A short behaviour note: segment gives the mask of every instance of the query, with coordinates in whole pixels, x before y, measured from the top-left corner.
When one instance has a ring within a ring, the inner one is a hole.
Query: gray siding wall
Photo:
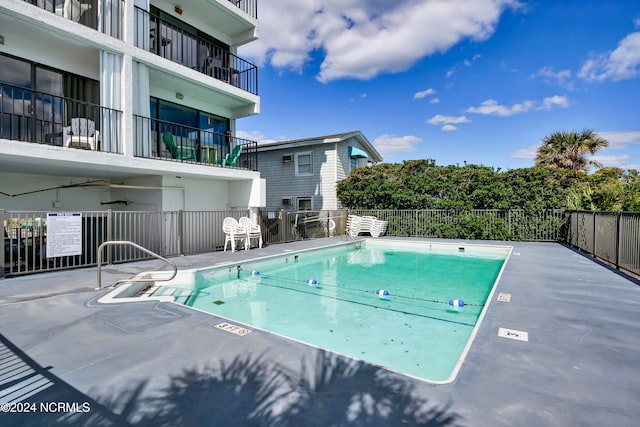
[[[346,178],[349,174],[351,170],[351,159],[349,156],[349,146],[352,146],[366,152],[366,148],[353,139],[354,140],[347,140],[340,143],[337,153],[336,183]],[[366,167],[368,163],[368,159],[356,159],[356,167]],[[336,207],[332,209],[341,209],[343,208],[336,195]],[[335,188],[334,190],[334,197],[335,195]]]
[[[330,151],[334,148],[334,144],[324,144],[320,145],[258,152],[258,158],[259,170],[262,178],[266,179],[266,210],[278,210],[282,209],[291,210],[297,209],[296,198],[301,197],[312,197],[313,203],[313,209],[323,209],[328,186],[332,181],[333,199],[335,199],[335,180],[333,171],[327,178],[328,171],[329,165],[334,162],[335,155]],[[313,174],[308,176],[296,176],[295,153],[311,152],[313,160]],[[286,197],[293,197],[293,206],[282,206],[282,199]],[[287,154],[293,155],[294,161],[287,163],[283,163],[283,156]]]
[[[266,179],[266,210],[297,210],[296,197],[313,197],[313,210],[334,210],[342,207],[337,198],[336,191],[337,182],[349,176],[350,168],[349,145],[364,150],[366,149],[355,140],[348,140],[337,143],[328,143],[258,152],[258,159],[259,170],[262,178]],[[313,157],[313,176],[295,176],[295,169],[295,153],[311,152]],[[293,206],[282,206],[282,198],[292,197]],[[291,163],[282,163],[283,155],[291,155],[294,159]],[[366,166],[368,159],[358,159],[358,167]]]

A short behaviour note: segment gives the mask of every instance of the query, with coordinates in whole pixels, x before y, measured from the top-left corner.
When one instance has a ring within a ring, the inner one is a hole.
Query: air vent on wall
[[[282,160],[283,163],[289,163],[293,162],[293,155],[291,154],[285,154],[287,155],[283,155]]]

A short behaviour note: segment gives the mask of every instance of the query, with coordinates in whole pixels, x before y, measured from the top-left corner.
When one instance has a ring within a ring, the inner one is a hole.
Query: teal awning
[[[352,146],[349,146],[349,156],[352,158],[368,158],[368,156],[366,152],[362,150]]]

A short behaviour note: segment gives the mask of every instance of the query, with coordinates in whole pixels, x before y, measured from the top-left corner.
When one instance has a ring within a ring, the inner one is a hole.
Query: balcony
[[[123,37],[123,20],[125,8],[125,0],[84,0],[80,1],[64,0],[25,0],[25,2],[91,28],[122,41]]]
[[[8,84],[0,83],[0,139],[15,140],[71,148],[75,148],[115,153],[122,153],[122,144],[120,132],[122,112],[80,100],[56,96]]]
[[[258,18],[257,13],[257,0],[227,0],[231,3],[234,4],[239,8],[252,17],[256,19]]]
[[[0,83],[0,139],[14,140],[60,147],[122,154],[124,142],[121,133],[122,112],[80,100],[56,96],[12,85]],[[134,156],[138,157],[213,166],[257,171],[257,142],[218,133],[208,130],[185,126],[166,121],[134,116]],[[171,134],[175,148],[171,149],[164,134]],[[243,147],[236,150],[237,156],[233,156],[234,148],[239,146]]]
[[[171,61],[175,62],[255,95],[258,93],[257,82],[257,67],[249,62],[231,53],[228,49],[213,42],[194,35],[195,29],[186,26],[181,28],[159,18],[142,9],[135,7],[135,45]]]
[[[134,149],[134,156],[153,159],[159,159],[176,162],[242,169],[257,171],[257,142],[234,137],[230,135],[218,133],[209,130],[186,126],[167,121],[134,115],[134,138],[136,145]]]

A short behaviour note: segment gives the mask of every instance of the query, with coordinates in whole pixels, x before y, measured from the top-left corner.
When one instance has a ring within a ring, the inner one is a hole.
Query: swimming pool
[[[495,285],[510,253],[511,247],[394,241],[384,239],[336,245],[326,248],[298,252],[193,272],[192,280],[173,281],[153,291],[154,296],[173,294],[177,302],[244,324],[249,328],[258,328],[344,355],[369,362],[397,372],[433,382],[449,382],[454,378],[472,341]]]

